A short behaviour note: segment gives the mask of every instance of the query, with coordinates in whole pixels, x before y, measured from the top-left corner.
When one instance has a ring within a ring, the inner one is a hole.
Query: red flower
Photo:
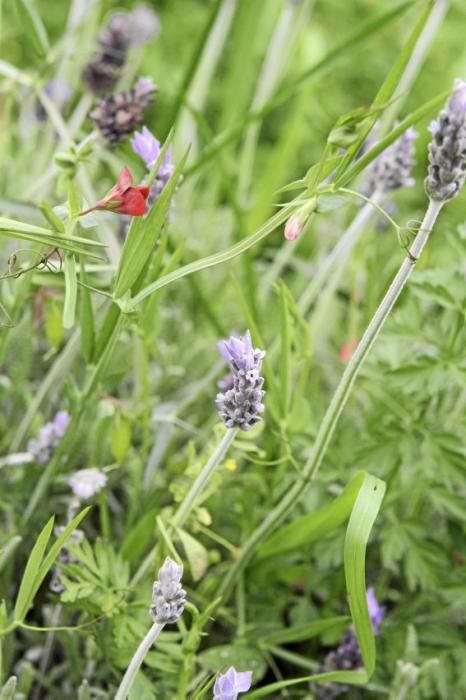
[[[355,351],[359,343],[358,339],[354,338],[351,338],[341,346],[339,353],[339,358],[344,364],[348,363]]]
[[[132,187],[133,178],[129,169],[126,165],[120,173],[116,184],[108,194],[93,207],[80,213],[79,216],[86,214],[92,211],[101,209],[108,210],[121,214],[125,214],[133,216],[142,216],[146,211],[146,203],[149,193],[149,188],[145,186]]]

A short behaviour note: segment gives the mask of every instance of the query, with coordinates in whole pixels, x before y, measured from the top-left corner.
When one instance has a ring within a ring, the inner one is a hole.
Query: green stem
[[[176,528],[181,528],[186,520],[189,516],[195,504],[218,464],[221,460],[237,434],[238,429],[228,429],[208,461],[192,485],[188,493],[178,508],[168,525],[168,530],[171,534]],[[157,544],[151,550],[145,558],[134,575],[129,585],[133,587],[143,578],[153,565],[155,556],[157,549]]]
[[[219,443],[208,461],[192,485],[188,493],[178,508],[171,520],[170,529],[173,530],[181,528],[188,517],[217,466],[224,456],[237,434],[238,429],[228,429]]]
[[[230,595],[243,570],[254,554],[257,548],[294,508],[315,476],[325,456],[337,424],[351,392],[355,380],[372,346],[376,340],[390,312],[401,293],[414,267],[426,244],[434,224],[442,207],[443,202],[430,201],[421,227],[414,241],[384,297],[369,324],[357,348],[343,374],[325,414],[309,457],[303,468],[300,476],[293,485],[283,496],[275,507],[254,531],[242,548],[241,556],[234,564],[220,586],[219,593],[225,598]]]
[[[136,677],[138,671],[143,662],[146,655],[159,635],[165,625],[155,622],[149,630],[136,651],[126,671],[115,696],[115,700],[125,700],[127,697]]]

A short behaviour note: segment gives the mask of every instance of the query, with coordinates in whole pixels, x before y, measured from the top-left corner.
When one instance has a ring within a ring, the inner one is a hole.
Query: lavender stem
[[[339,419],[348,399],[355,380],[371,348],[378,336],[390,312],[401,293],[416,263],[424,248],[444,202],[430,200],[424,219],[415,239],[390,286],[367,328],[356,350],[346,368],[328,407],[315,440],[311,454],[304,466],[301,475],[274,508],[255,530],[242,548],[241,556],[235,562],[220,586],[219,593],[224,599],[229,596],[244,568],[251,559],[258,545],[283,521],[303,495],[307,487],[316,474],[323,460]]]
[[[143,662],[146,655],[163,629],[165,625],[160,623],[154,622],[153,624],[141,642],[132,659],[126,671],[115,696],[115,700],[125,700],[137,674]]]

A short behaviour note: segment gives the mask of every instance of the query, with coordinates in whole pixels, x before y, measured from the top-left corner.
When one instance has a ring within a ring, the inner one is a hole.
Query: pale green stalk
[[[126,671],[115,696],[115,700],[125,700],[127,697],[146,655],[159,635],[165,625],[155,622],[154,622],[137,649]]]
[[[170,533],[182,527],[188,517],[217,466],[225,455],[229,447],[238,433],[238,429],[228,429],[215,449],[210,458],[193,483],[188,493],[169,522],[167,528]],[[145,558],[130,582],[130,586],[133,587],[143,578],[153,565],[157,548],[155,545]]]
[[[170,523],[170,529],[174,529],[182,527],[195,505],[219,463],[223,458],[238,432],[237,428],[232,429],[227,429],[222,439],[215,449],[207,463],[203,468],[193,483],[189,491],[173,516]]]
[[[202,111],[209,91],[211,82],[226,42],[237,5],[239,0],[223,0],[211,30],[193,80],[185,97],[185,102],[196,111]],[[176,144],[184,151],[189,143],[191,146],[190,157],[194,158],[197,153],[197,123],[189,110],[185,109],[182,113],[176,131]]]
[[[305,25],[303,18],[304,13],[308,10],[309,2],[298,4],[285,2],[282,10],[279,16],[264,59],[261,72],[259,75],[250,111],[254,113],[261,110],[272,97],[285,71],[291,55],[296,46],[297,35]],[[254,159],[261,128],[261,122],[254,122],[247,128],[242,150],[240,164],[239,190],[240,200],[243,200],[249,191],[251,184]]]
[[[324,458],[340,417],[348,399],[355,380],[372,346],[376,340],[390,312],[401,293],[415,265],[425,246],[443,203],[430,201],[422,224],[396,275],[369,324],[357,348],[345,370],[327,409],[315,440],[312,451],[299,476],[293,484],[252,534],[243,546],[240,558],[235,562],[220,586],[219,594],[225,597],[231,593],[242,571],[254,554],[257,548],[293,509],[296,504],[302,497],[311,481],[315,476]]]

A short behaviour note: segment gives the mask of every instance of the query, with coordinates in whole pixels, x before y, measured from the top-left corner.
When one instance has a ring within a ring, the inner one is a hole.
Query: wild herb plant
[[[457,700],[466,696],[464,495],[465,483],[464,263],[466,251],[463,186],[466,174],[466,72],[461,29],[466,19],[461,1],[412,0],[378,8],[370,3],[299,0],[128,3],[72,1],[52,5],[43,0],[0,4],[0,236],[1,387],[0,698],[80,698],[185,699],[387,697],[391,700]]]

